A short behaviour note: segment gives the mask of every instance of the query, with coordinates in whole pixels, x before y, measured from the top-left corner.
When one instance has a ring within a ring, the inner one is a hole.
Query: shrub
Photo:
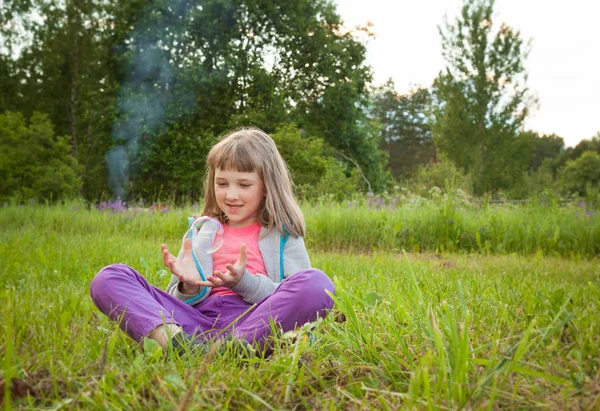
[[[594,151],[586,151],[581,156],[576,159],[568,161],[565,167],[559,173],[558,179],[562,188],[565,193],[578,195],[584,197],[588,192],[592,192],[600,187],[600,155]]]
[[[81,187],[78,162],[72,154],[68,136],[58,137],[54,135],[53,126],[45,114],[36,112],[32,115],[28,125],[20,113],[7,112],[0,115],[0,167],[0,200],[5,201],[12,198],[16,198],[20,201],[33,198],[40,200],[57,200],[72,197],[78,194]]]
[[[295,185],[295,191],[299,198],[305,200],[312,200],[317,198],[324,197],[340,201],[349,197],[360,189],[358,174],[352,171],[348,177],[346,166],[336,159],[328,155],[329,147],[321,138],[304,138],[294,124],[286,124],[278,129],[272,136],[277,145],[280,152],[287,163]]]
[[[452,192],[459,189],[466,193],[472,193],[472,187],[471,179],[465,175],[448,159],[444,156],[440,156],[439,160],[422,168],[410,179],[403,184],[408,190],[421,196],[429,198],[431,193],[436,191],[434,187],[441,189],[443,193]]]

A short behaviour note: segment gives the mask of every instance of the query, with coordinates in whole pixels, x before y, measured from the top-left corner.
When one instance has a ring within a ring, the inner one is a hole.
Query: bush
[[[432,192],[438,192],[433,188],[437,187],[444,193],[450,193],[459,189],[468,194],[472,193],[472,186],[471,179],[465,175],[448,159],[444,156],[440,156],[439,160],[422,168],[410,179],[402,185],[411,192],[423,197],[430,198]]]
[[[523,174],[523,177],[520,182],[509,189],[506,192],[509,198],[518,199],[537,198],[545,195],[552,191],[555,184],[551,169],[547,165],[547,161],[545,161],[542,166],[536,170],[532,170]]]
[[[28,125],[20,113],[7,112],[0,115],[0,167],[0,201],[6,201],[12,198],[22,201],[27,199],[50,200],[59,200],[75,196],[80,192],[81,182],[77,161],[71,153],[71,148],[68,136],[58,137],[54,135],[53,126],[45,114],[36,112],[32,115]]]
[[[289,167],[295,186],[296,195],[303,200],[310,200],[325,197],[339,201],[349,198],[352,194],[360,190],[358,174],[352,171],[348,177],[346,166],[335,158],[327,155],[329,148],[321,138],[303,138],[296,126],[292,124],[286,124],[278,129],[272,136],[277,145],[279,150]]]
[[[566,165],[559,173],[558,179],[562,188],[565,193],[585,197],[588,192],[591,193],[598,189],[600,185],[600,155],[594,151],[585,151],[579,158],[568,161]]]

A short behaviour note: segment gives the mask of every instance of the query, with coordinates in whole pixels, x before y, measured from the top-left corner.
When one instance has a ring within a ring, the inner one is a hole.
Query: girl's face
[[[215,171],[214,186],[216,199],[218,207],[223,211],[228,218],[227,224],[232,227],[244,227],[252,224],[258,221],[258,215],[265,193],[264,183],[256,172],[225,171],[217,168]]]

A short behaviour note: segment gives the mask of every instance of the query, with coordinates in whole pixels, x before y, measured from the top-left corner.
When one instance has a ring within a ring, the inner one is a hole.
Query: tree
[[[549,158],[544,163],[551,171],[554,177],[557,177],[560,172],[566,165],[569,161],[578,159],[584,152],[593,151],[600,154],[600,131],[595,136],[590,139],[583,139],[574,147],[569,147],[559,153],[559,155],[555,157]]]
[[[43,200],[57,200],[77,195],[80,187],[79,170],[76,160],[71,152],[68,136],[60,137],[55,136],[52,124],[45,115],[38,113],[33,114],[28,125],[21,114],[8,112],[0,115],[0,150],[3,154],[0,158],[0,200],[5,201],[12,197],[22,200],[33,198]]]
[[[563,138],[556,135],[557,134],[543,135],[539,135],[538,133],[531,131],[523,132],[523,138],[530,141],[531,160],[528,168],[532,171],[537,171],[544,161],[549,158],[555,158],[565,149]]]
[[[588,191],[600,189],[600,155],[594,151],[585,151],[581,156],[573,160],[569,160],[564,168],[559,172],[559,180],[565,192],[582,196],[586,195]]]
[[[272,136],[281,154],[289,168],[295,188],[296,195],[303,200],[309,200],[328,195],[340,201],[351,196],[359,188],[358,173],[353,173],[349,176],[345,175],[346,169],[344,164],[335,158],[330,146],[320,138],[305,138],[294,124],[287,124],[280,127]]]
[[[338,151],[351,170],[357,162],[377,189],[383,189],[387,180],[384,167],[385,159],[378,147],[378,135],[365,114],[365,85],[370,76],[369,68],[364,64],[364,45],[355,39],[352,32],[342,32],[340,19],[331,3],[306,0],[271,3],[254,0],[239,1],[211,0],[203,3],[201,7],[189,2],[154,3],[140,14],[134,29],[125,36],[123,49],[124,79],[120,94],[118,120],[114,132],[117,150],[130,152],[131,177],[143,182],[146,169],[153,173],[157,169],[147,165],[156,161],[137,154],[136,147],[151,146],[157,137],[164,134],[172,138],[189,135],[220,135],[240,125],[254,125],[272,133],[282,124],[297,123],[304,136],[319,136]],[[161,150],[150,149],[144,152],[160,156]],[[180,134],[170,133],[174,126]]]
[[[15,21],[31,21],[26,27],[28,41],[15,42],[14,47],[21,49],[16,58],[11,58],[11,77],[18,86],[11,91],[10,102],[5,109],[20,112],[29,117],[35,111],[47,113],[58,135],[69,135],[72,152],[80,164],[83,194],[88,198],[98,198],[102,193],[107,191],[105,157],[106,152],[111,142],[110,135],[114,115],[113,110],[117,84],[113,52],[114,21],[112,17],[110,1],[72,0],[65,1],[41,0],[23,3],[29,5],[13,15]],[[25,19],[28,14],[37,15],[36,19]]]
[[[419,88],[406,95],[402,95],[396,92],[393,81],[390,79],[383,85],[373,90],[371,116],[381,124],[381,148],[389,153],[389,165],[394,177],[399,178],[406,178],[411,176],[414,172],[434,159],[435,153],[427,112],[430,101],[428,89]]]
[[[446,22],[445,28],[440,28],[444,56],[447,66],[434,82],[434,115],[436,121],[433,128],[434,140],[439,147],[456,165],[472,175],[475,192],[479,194],[508,187],[521,177],[530,160],[524,152],[527,143],[519,135],[530,106],[533,102],[526,85],[526,73],[523,65],[528,53],[519,32],[504,24],[494,31],[493,18],[494,0],[465,0],[460,16],[452,23]]]
[[[318,136],[339,152],[349,174],[356,161],[376,188],[381,189],[386,184],[385,157],[379,149],[377,130],[366,116],[366,84],[370,79],[370,69],[365,63],[365,46],[355,36],[355,31],[345,30],[332,2],[310,0],[271,2],[259,0],[207,0],[200,3],[187,0],[65,0],[32,0],[23,2],[10,1],[2,16],[22,25],[24,36],[11,35],[2,24],[0,32],[8,47],[21,53],[0,52],[0,77],[4,94],[0,99],[3,109],[21,112],[28,118],[34,111],[47,112],[59,135],[69,135],[72,152],[82,166],[83,192],[88,199],[97,198],[107,191],[107,181],[113,181],[112,193],[151,196],[166,195],[178,197],[195,193],[188,178],[202,172],[200,161],[214,137],[240,126],[251,124],[273,133],[281,124],[296,123],[305,137]],[[177,159],[176,163],[160,158],[167,153]],[[42,16],[43,21],[28,18],[29,14]],[[165,170],[156,165],[169,165]]]

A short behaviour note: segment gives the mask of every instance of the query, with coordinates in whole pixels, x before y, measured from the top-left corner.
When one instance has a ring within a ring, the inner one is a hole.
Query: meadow
[[[167,355],[147,340],[142,346],[132,341],[95,309],[88,293],[89,282],[101,267],[118,261],[133,266],[153,284],[164,289],[170,275],[162,266],[159,249],[161,242],[176,249],[186,228],[186,216],[199,212],[197,207],[140,206],[106,203],[91,207],[78,201],[57,206],[7,204],[0,211],[0,352],[2,356],[0,396],[4,409],[367,409],[495,409],[500,408],[599,409],[600,399],[600,217],[585,205],[468,205],[458,200],[397,202],[380,198],[370,198],[342,204],[322,203],[304,206],[308,232],[306,240],[313,266],[321,268],[333,278],[337,292],[334,310],[325,320],[275,338],[275,353],[270,357],[234,361],[226,355],[176,357]]]

